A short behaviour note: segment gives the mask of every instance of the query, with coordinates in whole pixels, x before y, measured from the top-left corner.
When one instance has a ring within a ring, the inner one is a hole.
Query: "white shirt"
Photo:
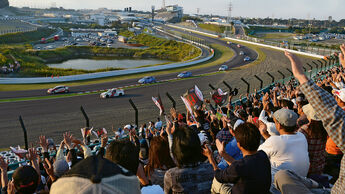
[[[262,121],[265,125],[266,123],[267,128],[267,132],[268,132],[270,136],[277,136],[277,135],[279,136],[280,135],[276,128],[275,124],[274,122],[270,122],[267,120],[267,116],[265,116],[265,110],[262,110],[259,116],[259,120]],[[271,115],[273,114],[271,111]]]
[[[309,168],[308,144],[305,137],[302,133],[298,132],[296,134],[290,135],[271,136],[262,144],[260,146],[258,150],[263,150],[267,155],[270,160],[271,164],[272,171],[272,175],[274,178],[275,173],[282,169],[292,170],[297,174],[306,178]]]

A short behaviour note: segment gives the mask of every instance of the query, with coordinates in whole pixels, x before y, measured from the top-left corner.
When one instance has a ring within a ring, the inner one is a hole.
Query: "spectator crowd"
[[[297,56],[286,51],[285,55],[290,61],[294,77],[286,84],[274,84],[267,93],[259,92],[249,94],[237,104],[231,102],[234,96],[229,95],[227,105],[214,107],[210,101],[205,99],[202,106],[195,106],[192,111],[178,112],[172,108],[169,113],[162,118],[139,127],[127,125],[122,129],[115,130],[113,138],[104,130],[82,129],[83,139],[79,140],[69,133],[63,134],[63,141],[56,147],[52,140],[44,136],[39,137],[37,148],[33,146],[26,151],[16,153],[28,161],[15,169],[10,169],[7,160],[1,155],[0,162],[2,193],[50,193],[54,194],[85,193],[199,193],[235,193],[255,194],[278,193],[345,193],[345,160],[343,156],[345,149],[345,45],[342,45],[339,59],[341,66],[320,72],[311,80],[304,74],[303,67]],[[99,137],[99,145],[89,140],[92,133]],[[7,176],[9,170],[14,170],[12,177]]]

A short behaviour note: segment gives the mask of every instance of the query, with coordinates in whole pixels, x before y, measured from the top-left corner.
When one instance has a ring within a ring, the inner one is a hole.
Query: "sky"
[[[255,17],[292,18],[311,19],[315,18],[324,20],[331,16],[336,20],[345,19],[345,0],[231,0],[232,3],[232,16]],[[11,6],[26,6],[38,8],[46,8],[55,5],[59,7],[79,9],[94,9],[104,7],[111,9],[122,9],[125,7],[132,7],[132,9],[138,10],[149,11],[154,4],[156,8],[161,8],[163,0],[9,0]],[[228,8],[230,0],[166,0],[166,5],[177,4],[184,8],[184,13],[191,14],[196,14],[198,7],[200,10],[200,14],[228,15]]]

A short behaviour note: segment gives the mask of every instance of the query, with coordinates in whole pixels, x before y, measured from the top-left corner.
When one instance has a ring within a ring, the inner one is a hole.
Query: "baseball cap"
[[[244,120],[238,119],[233,126],[233,128],[235,131],[237,127],[242,124],[246,122],[242,121]]]
[[[61,159],[57,160],[56,160],[53,165],[54,169],[54,174],[58,177],[60,177],[69,170],[69,166],[67,162],[65,161],[67,160]]]
[[[124,128],[124,129],[128,128],[126,129],[132,129],[132,126],[129,124],[125,125]]]
[[[62,177],[52,184],[50,192],[52,194],[58,194],[62,193],[67,194],[96,194],[100,193],[104,194],[119,193],[127,193],[140,194],[140,185],[138,180],[136,176],[129,171],[105,158],[98,156],[90,156],[76,164],[75,166]]]
[[[339,98],[344,102],[345,102],[345,88],[342,89],[338,90],[336,90],[336,89],[332,91],[333,94]]]
[[[277,122],[284,126],[289,127],[291,127],[296,126],[297,118],[298,120],[298,116],[294,111],[287,109],[283,108],[274,112],[273,117],[274,118],[278,121]]]
[[[320,119],[318,118],[314,109],[310,104],[306,104],[308,105],[305,105],[302,107],[303,111],[306,115],[307,117],[311,119],[316,121],[320,121]]]

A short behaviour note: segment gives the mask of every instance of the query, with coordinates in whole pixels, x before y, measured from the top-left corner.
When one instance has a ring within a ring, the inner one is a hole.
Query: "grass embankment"
[[[226,27],[224,26],[212,24],[198,24],[199,27],[203,29],[219,33],[224,33]]]
[[[156,72],[145,73],[122,76],[113,77],[90,80],[72,82],[58,83],[62,85],[74,86],[94,84],[109,82],[122,80],[127,79],[138,79],[144,76],[149,76],[147,75],[153,76],[171,73],[177,73],[179,72],[202,68],[213,66],[221,64],[231,59],[234,54],[232,50],[224,46],[216,44],[211,45],[215,52],[214,57],[208,61],[204,62],[200,64],[188,67],[172,69],[168,70],[164,70]],[[57,85],[56,83],[51,83],[47,84],[10,84],[12,85],[4,84],[0,85],[0,91],[13,91],[26,90],[45,89],[53,87]]]
[[[54,33],[57,30],[45,28],[39,28],[35,31],[25,32],[21,32],[11,33],[3,35],[0,36],[0,44],[4,44],[23,43],[28,43],[33,41],[37,41],[44,37],[47,37]]]
[[[113,59],[134,58],[138,59],[153,58],[175,61],[184,61],[192,59],[200,55],[200,50],[191,45],[175,41],[155,37],[145,34],[141,34],[136,36],[132,37],[134,41],[149,47],[146,49],[110,48],[101,47],[79,46],[72,46],[50,50],[33,50],[30,45],[18,46],[12,46],[8,45],[0,48],[0,52],[4,56],[8,58],[3,60],[8,62],[12,61],[10,55],[13,55],[21,64],[21,71],[16,75],[22,77],[29,76],[33,77],[38,76],[50,76],[52,75],[57,76],[72,75],[113,70],[119,70],[119,69],[111,68],[96,70],[94,71],[67,69],[50,68],[45,64],[60,62],[72,59],[82,58],[105,59]]]

